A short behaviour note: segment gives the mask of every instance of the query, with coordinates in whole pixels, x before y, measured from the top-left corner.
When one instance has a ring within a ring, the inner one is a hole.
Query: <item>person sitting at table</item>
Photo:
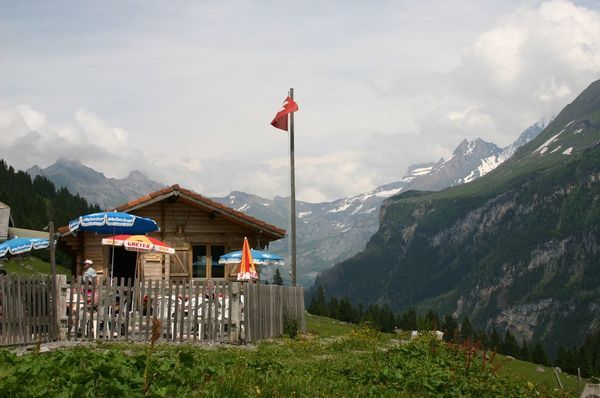
[[[84,282],[93,282],[97,276],[97,273],[93,267],[93,261],[89,259],[84,260],[84,265],[85,271],[83,277]]]
[[[94,285],[97,281],[97,273],[93,267],[93,261],[87,258],[84,262],[85,271],[83,277],[83,283],[88,284]],[[84,293],[85,293],[87,299],[86,301],[89,305],[92,301],[92,293],[93,293],[92,289],[88,285],[88,287]],[[97,302],[97,297],[94,297],[94,302]],[[96,291],[95,296],[99,293]]]

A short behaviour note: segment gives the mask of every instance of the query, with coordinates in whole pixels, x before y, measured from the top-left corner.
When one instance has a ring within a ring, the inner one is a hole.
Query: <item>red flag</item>
[[[287,131],[288,129],[288,119],[287,114],[298,111],[298,105],[288,96],[284,102],[282,108],[276,115],[272,121],[271,125],[279,129]]]

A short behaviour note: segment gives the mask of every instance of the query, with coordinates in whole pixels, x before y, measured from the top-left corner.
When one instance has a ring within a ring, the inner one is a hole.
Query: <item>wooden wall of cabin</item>
[[[182,199],[174,200],[167,200],[149,205],[131,212],[139,216],[155,219],[161,228],[161,231],[149,234],[167,243],[176,249],[176,254],[172,256],[165,256],[163,264],[164,278],[189,277],[192,270],[192,250],[194,245],[222,245],[225,249],[225,253],[242,249],[244,236],[248,238],[250,245],[257,248],[268,243],[264,238],[261,243],[259,231],[246,226],[237,224],[217,213],[198,208]],[[149,267],[145,266],[146,278],[156,274],[157,266],[154,261]],[[225,275],[231,274],[233,266],[227,265],[225,269]],[[211,267],[207,267],[207,277],[211,277]]]
[[[110,268],[110,250],[101,244],[101,239],[109,235],[102,235],[89,232],[79,232],[77,236],[69,235],[61,239],[60,244],[63,245],[63,249],[70,253],[72,258],[72,272],[76,275],[80,275],[84,273],[83,265],[83,261],[88,258],[94,262],[93,268],[101,275],[108,275]]]
[[[183,262],[188,274],[192,267],[192,245],[223,245],[226,253],[232,251],[241,250],[244,237],[247,237],[252,248],[264,248],[269,242],[257,229],[233,222],[220,214],[198,208],[181,198],[176,200],[167,199],[130,212],[133,214],[153,219],[159,224],[161,231],[148,234],[167,243],[176,249],[178,256],[165,256],[158,261],[156,256],[148,256],[148,260],[144,261],[144,277],[155,279],[161,271],[164,278],[190,276],[176,271],[182,268],[177,265]],[[108,236],[87,232],[80,232],[77,236],[69,235],[62,239],[61,244],[66,246],[67,250],[73,254],[76,267],[74,271],[78,275],[83,273],[82,263],[87,257],[93,261],[95,270],[100,274],[110,275],[111,251],[109,247],[101,245],[101,239]],[[231,274],[231,266],[227,266],[225,270],[226,275]]]
[[[153,218],[159,225],[162,231],[150,234],[166,242],[215,243],[224,243],[228,249],[235,250],[241,249],[244,237],[247,236],[252,247],[264,246],[269,242],[259,242],[260,235],[257,230],[243,225],[239,225],[225,218],[220,214],[200,209],[189,204],[183,198],[170,203],[168,199],[161,202],[149,205],[131,212],[131,213],[143,217]]]

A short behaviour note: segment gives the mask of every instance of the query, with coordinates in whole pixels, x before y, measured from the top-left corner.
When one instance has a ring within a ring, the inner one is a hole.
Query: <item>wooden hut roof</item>
[[[182,199],[187,203],[193,206],[210,211],[234,222],[239,224],[243,224],[256,229],[260,229],[264,235],[272,240],[282,239],[287,231],[257,219],[246,214],[221,204],[191,190],[183,188],[176,184],[145,195],[110,210],[125,212],[129,212],[172,197],[176,197]],[[68,226],[59,227],[59,232],[64,235],[69,235]]]

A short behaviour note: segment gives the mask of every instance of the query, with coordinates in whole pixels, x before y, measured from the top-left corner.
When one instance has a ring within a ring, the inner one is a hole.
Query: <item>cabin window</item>
[[[225,252],[225,245],[193,245],[192,248],[193,259],[192,268],[192,276],[195,278],[225,278],[225,266],[218,264],[219,259]]]
[[[194,245],[192,248],[193,255],[192,272],[192,276],[195,278],[206,278],[207,274],[207,269],[206,267],[207,263],[206,259],[207,259],[207,245]]]
[[[225,254],[225,245],[211,245],[211,257],[212,261],[211,278],[225,278],[225,265],[219,263],[219,258]]]

